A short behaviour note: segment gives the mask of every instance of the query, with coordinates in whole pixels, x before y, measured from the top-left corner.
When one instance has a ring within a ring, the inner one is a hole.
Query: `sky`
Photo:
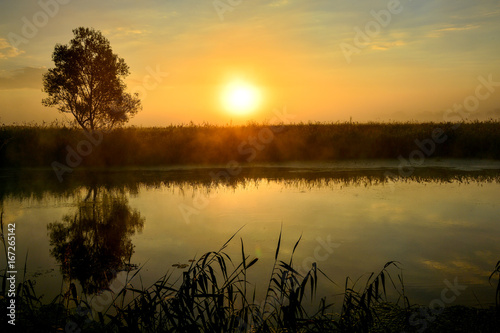
[[[131,74],[125,79],[127,91],[139,93],[143,108],[128,124],[138,126],[167,126],[171,124],[203,123],[220,124],[271,121],[277,112],[288,114],[285,122],[443,121],[500,118],[500,0],[441,0],[437,1],[403,0],[196,0],[99,0],[20,0],[0,2],[0,124],[46,123],[71,120],[69,116],[42,105],[42,74],[54,66],[51,56],[56,44],[68,44],[73,37],[72,30],[78,27],[90,27],[100,31],[110,42],[113,51],[129,65]],[[253,103],[248,112],[239,112],[229,104],[228,86],[243,84],[255,93],[250,96],[241,91],[238,96]]]

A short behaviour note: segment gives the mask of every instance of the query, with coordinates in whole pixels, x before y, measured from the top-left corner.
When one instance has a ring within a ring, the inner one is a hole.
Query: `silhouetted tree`
[[[130,237],[137,232],[141,232],[145,221],[137,210],[132,210],[128,204],[128,200],[124,194],[109,190],[103,190],[96,188],[90,188],[85,199],[78,201],[78,209],[72,214],[65,215],[61,222],[50,223],[48,227],[51,249],[50,253],[60,264],[63,275],[66,279],[79,281],[85,293],[94,293],[108,288],[110,283],[119,271],[133,268],[129,261],[134,251]]]
[[[113,53],[109,42],[100,32],[93,29],[81,27],[73,30],[74,37],[68,45],[56,44],[52,57],[56,67],[49,69],[43,78],[43,90],[49,96],[41,101],[44,106],[57,106],[59,111],[72,114],[77,124],[86,130],[107,129],[126,122],[141,109],[141,104],[137,94],[132,95],[125,92],[126,86],[122,80],[129,74],[129,69],[124,60]]]

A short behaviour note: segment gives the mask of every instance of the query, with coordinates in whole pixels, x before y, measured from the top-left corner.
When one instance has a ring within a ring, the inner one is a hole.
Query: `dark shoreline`
[[[316,161],[334,161],[368,159],[395,159],[402,163],[417,165],[430,158],[491,159],[500,160],[500,122],[495,121],[459,123],[429,123],[303,124],[281,125],[252,124],[241,126],[183,125],[160,128],[138,128],[132,127],[117,129],[107,132],[97,132],[92,135],[79,129],[62,127],[6,126],[0,127],[0,168],[52,167],[67,170],[79,167],[132,167],[218,164],[231,168],[250,163],[276,163]]]
[[[345,187],[352,186],[389,185],[398,182],[415,181],[425,183],[474,182],[500,183],[500,162],[488,160],[435,160],[429,159],[423,166],[415,167],[411,174],[402,173],[396,160],[386,160],[348,161],[327,163],[323,162],[243,165],[233,174],[222,165],[214,166],[196,166],[116,167],[79,167],[64,175],[63,182],[59,181],[56,172],[50,168],[0,168],[0,199],[11,197],[24,198],[42,198],[46,195],[69,196],[80,188],[106,188],[136,192],[140,186],[153,187],[163,186],[200,187],[226,186],[231,187],[262,181],[295,182],[302,182],[312,187],[338,184]]]

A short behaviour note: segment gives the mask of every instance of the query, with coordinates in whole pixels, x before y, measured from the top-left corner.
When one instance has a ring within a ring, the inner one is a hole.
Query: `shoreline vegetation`
[[[295,270],[293,258],[301,239],[296,242],[289,258],[282,258],[280,247],[282,240],[280,231],[268,286],[255,285],[247,277],[247,271],[259,261],[246,253],[244,243],[240,238],[241,257],[228,255],[224,251],[229,242],[237,242],[234,235],[217,251],[208,252],[183,264],[178,264],[150,286],[144,286],[140,277],[141,267],[109,272],[115,278],[109,281],[109,287],[95,294],[84,294],[77,280],[66,280],[55,299],[49,298],[37,292],[36,279],[26,279],[27,266],[19,271],[15,296],[16,312],[15,317],[16,331],[29,332],[213,332],[263,333],[294,332],[408,332],[497,332],[500,325],[500,260],[489,277],[492,298],[477,306],[456,305],[447,297],[436,303],[437,298],[427,306],[415,304],[406,296],[401,264],[395,261],[387,262],[379,271],[365,274],[357,279],[346,277],[344,282],[335,283],[314,262],[309,271]],[[0,290],[0,313],[7,318],[9,297],[6,269],[0,271],[2,286]],[[340,297],[340,301],[333,303],[331,298],[316,296],[326,291]],[[4,332],[13,328],[2,319],[0,326]],[[255,290],[266,290],[264,299],[257,299]],[[318,284],[324,288],[318,291]]]
[[[489,159],[500,159],[500,122],[492,120],[457,123],[318,123],[281,125],[251,124],[238,126],[194,125],[175,125],[159,128],[141,128],[133,127],[119,128],[106,132],[85,133],[80,129],[54,125],[33,126],[28,125],[0,127],[0,168],[53,167],[65,171],[77,167],[98,167],[184,165],[208,165],[221,164],[233,167],[250,163],[277,163],[303,161],[328,161],[370,159],[396,159],[402,163],[417,164],[428,158]]]
[[[299,237],[288,259],[282,259],[280,251],[282,232],[278,237],[273,266],[264,299],[256,300],[256,288],[247,277],[248,270],[258,262],[258,258],[253,258],[247,254],[241,237],[241,258],[232,258],[224,252],[227,246],[236,237],[237,231],[219,250],[209,252],[184,264],[173,265],[182,271],[182,275],[168,272],[150,287],[137,286],[141,269],[129,270],[124,281],[110,282],[110,287],[102,291],[110,293],[104,297],[102,293],[86,295],[71,280],[51,302],[36,294],[36,281],[25,280],[26,266],[15,297],[17,306],[16,327],[24,332],[46,332],[61,331],[84,332],[272,332],[496,332],[500,326],[500,260],[489,277],[492,288],[492,295],[496,304],[480,308],[455,305],[447,306],[427,307],[410,303],[405,291],[401,264],[394,261],[387,262],[378,273],[367,274],[355,280],[347,277],[343,284],[336,284],[314,262],[308,272],[299,272],[294,268],[293,257],[300,242]],[[333,310],[334,304],[325,297],[320,299],[316,296],[319,281],[329,283],[332,290],[343,297],[339,313]],[[0,306],[7,310],[6,273],[1,276]],[[4,319],[1,324],[6,328]]]

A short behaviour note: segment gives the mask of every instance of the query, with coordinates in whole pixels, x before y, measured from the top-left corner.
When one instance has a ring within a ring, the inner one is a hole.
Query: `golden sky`
[[[73,36],[72,29],[80,26],[98,29],[109,39],[113,49],[130,67],[131,74],[126,80],[129,92],[140,92],[144,108],[130,121],[131,125],[158,126],[190,122],[220,124],[270,120],[274,117],[273,110],[286,108],[295,122],[322,121],[386,121],[393,120],[442,121],[446,110],[476,94],[477,87],[482,84],[479,78],[492,82],[475,110],[466,114],[469,119],[500,118],[500,80],[500,1],[441,0],[437,1],[403,0],[374,1],[320,0],[148,0],[144,1],[44,0],[36,1],[21,0],[0,2],[0,123],[47,122],[66,118],[55,109],[42,107],[42,74],[53,65],[51,57],[56,43],[67,44]],[[242,82],[258,92],[258,102],[252,112],[230,112],[222,94],[233,82]]]

